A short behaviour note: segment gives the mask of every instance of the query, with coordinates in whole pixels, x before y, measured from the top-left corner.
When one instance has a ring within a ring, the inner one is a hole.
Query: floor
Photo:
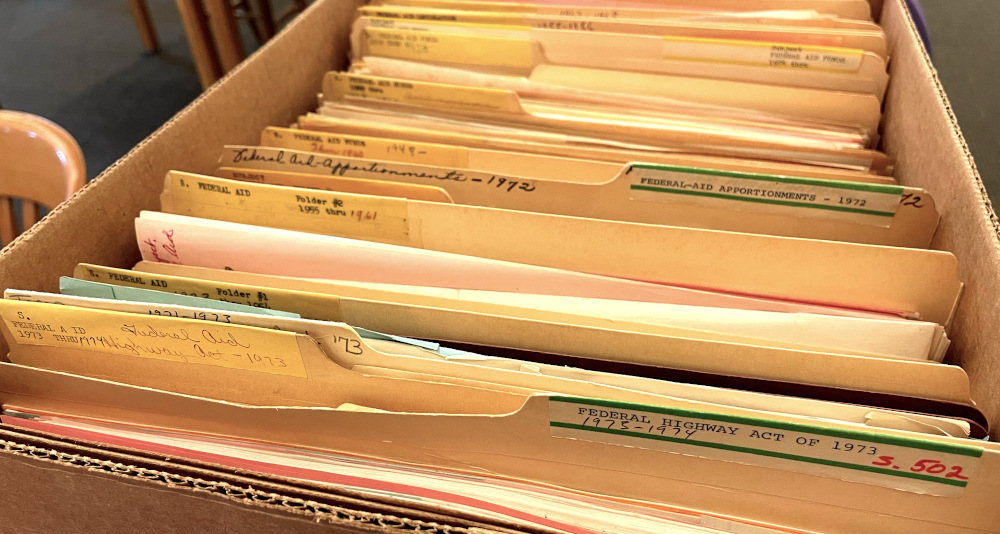
[[[87,159],[88,175],[94,177],[198,95],[200,87],[173,0],[148,0],[161,42],[162,52],[155,55],[144,52],[125,0],[0,0],[0,105],[45,116],[62,125],[78,139]],[[933,54],[938,71],[995,205],[1000,205],[1000,55],[997,38],[1000,31],[1000,3],[995,0],[922,0],[933,45]]]
[[[87,162],[88,176],[93,177],[121,156],[198,95],[201,90],[177,11],[172,0],[148,0],[163,52],[154,56],[144,51],[125,0],[0,0],[0,103],[6,109],[25,111],[46,117],[67,129],[80,144]]]

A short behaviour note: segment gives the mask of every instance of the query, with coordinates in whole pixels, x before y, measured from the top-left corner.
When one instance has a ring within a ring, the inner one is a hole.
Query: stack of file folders
[[[60,281],[61,295],[8,289],[0,311],[10,353],[1,373],[5,424],[454,507],[481,518],[548,532],[869,532],[881,529],[938,532],[956,499],[985,505],[989,498],[976,475],[997,467],[1000,457],[962,369],[947,362],[948,332],[962,288],[953,254],[928,249],[939,219],[931,191],[898,184],[890,158],[876,148],[890,52],[865,0],[541,1],[536,4],[459,0],[380,0],[359,9],[351,32],[351,67],[325,75],[316,111],[261,131],[259,146],[222,146],[215,176],[172,171],[165,178],[160,212],[144,211],[134,222],[141,261],[131,269],[83,263]],[[800,508],[775,509],[792,499]]]

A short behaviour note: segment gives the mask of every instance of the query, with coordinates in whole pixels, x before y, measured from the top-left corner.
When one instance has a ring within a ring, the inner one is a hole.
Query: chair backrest
[[[51,209],[68,198],[83,186],[86,180],[86,170],[83,155],[77,143],[67,131],[49,120],[31,114],[0,109],[0,238],[5,246],[21,233],[37,222],[39,218],[38,205]],[[14,204],[17,198],[21,203],[21,222],[17,220]]]

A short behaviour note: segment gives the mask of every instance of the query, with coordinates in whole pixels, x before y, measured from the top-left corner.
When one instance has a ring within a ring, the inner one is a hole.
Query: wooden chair
[[[39,220],[39,205],[50,210],[67,199],[85,184],[86,172],[83,155],[77,143],[67,131],[47,119],[26,113],[4,110],[0,110],[0,238],[5,246]],[[21,201],[21,218],[18,222],[14,205],[16,200]]]

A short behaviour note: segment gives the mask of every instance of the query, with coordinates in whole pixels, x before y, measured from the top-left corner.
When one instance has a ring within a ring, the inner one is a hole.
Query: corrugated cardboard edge
[[[183,457],[165,457],[159,454],[117,445],[95,443],[36,430],[0,425],[0,441],[14,442],[21,446],[30,445],[45,451],[56,451],[60,454],[90,458],[99,458],[111,465],[128,466],[133,472],[140,473],[144,470],[161,472],[175,480],[187,479],[208,481],[237,488],[250,488],[261,494],[271,496],[270,501],[292,509],[313,513],[326,514],[327,509],[338,509],[338,517],[370,523],[386,521],[391,518],[393,523],[429,525],[457,532],[463,529],[470,532],[552,534],[556,531],[540,526],[536,527],[483,515],[470,510],[447,509],[432,501],[419,501],[387,494],[324,484],[241,469],[228,468],[216,464]],[[265,498],[257,495],[251,501],[258,502]]]
[[[240,514],[239,522],[253,516],[252,532],[268,531],[257,528],[274,523],[283,532],[313,532],[321,524],[325,531],[352,532],[420,531],[447,534],[502,534],[509,531],[480,527],[456,526],[452,518],[423,512],[421,520],[407,517],[408,510],[387,506],[382,509],[395,513],[378,512],[370,503],[357,499],[334,503],[319,492],[320,501],[280,492],[280,485],[212,470],[171,466],[169,459],[154,460],[101,450],[92,455],[87,449],[34,436],[0,430],[0,463],[10,483],[19,482],[20,472],[33,472],[31,481],[24,484],[43,486],[30,497],[35,500],[38,495],[53,495],[67,489],[54,481],[64,476],[79,476],[82,469],[89,476],[75,479],[71,486],[78,490],[85,486],[88,494],[66,499],[50,499],[68,505],[42,517],[24,517],[20,525],[45,525],[64,520],[58,517],[63,509],[70,517],[64,519],[73,522],[73,531],[96,531],[84,527],[87,522],[78,520],[80,501],[89,498],[103,500],[105,509],[120,501],[134,507],[132,499],[146,499],[153,494],[160,503],[150,509],[170,513],[177,500],[184,501],[193,495],[233,509],[224,514]],[[0,516],[8,518],[35,514],[31,506],[20,506],[12,492],[7,492],[0,506]],[[115,494],[94,494],[93,484],[118,486]],[[177,517],[180,524],[190,526],[191,518]],[[210,530],[214,521],[198,524],[201,529]],[[130,494],[128,500],[116,496],[118,491]],[[242,516],[248,509],[259,513]],[[146,523],[139,531],[149,529]]]
[[[908,185],[926,188],[934,195],[941,213],[941,224],[932,244],[933,248],[954,252],[958,260],[960,278],[967,285],[956,312],[949,362],[961,365],[970,374],[973,398],[990,420],[994,439],[1000,436],[1000,395],[995,394],[1000,378],[1000,292],[1000,224],[935,69],[918,36],[914,22],[902,0],[886,0],[882,18],[893,51],[887,100],[910,103],[906,109],[899,106],[886,110],[883,126],[883,148],[895,157],[897,175]]]

